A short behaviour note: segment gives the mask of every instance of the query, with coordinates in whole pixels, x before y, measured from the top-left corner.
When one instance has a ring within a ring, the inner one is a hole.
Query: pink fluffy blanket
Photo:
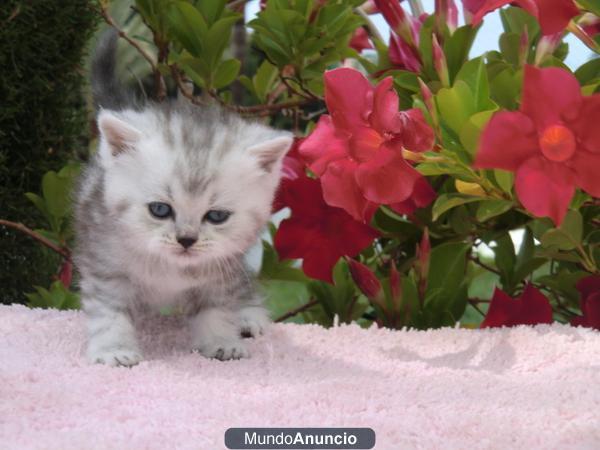
[[[163,322],[176,322],[172,317],[155,324],[142,339],[148,360],[131,369],[88,365],[82,357],[83,330],[81,313],[30,309],[20,306],[0,306],[0,448],[5,449],[223,449],[223,435],[227,427],[371,427],[376,431],[376,449],[499,448],[600,449],[600,332],[560,325],[488,330],[445,329],[430,331],[395,331],[344,326],[328,329],[306,325],[274,325],[266,335],[250,343],[251,360],[220,362],[186,352],[184,330],[168,328]]]

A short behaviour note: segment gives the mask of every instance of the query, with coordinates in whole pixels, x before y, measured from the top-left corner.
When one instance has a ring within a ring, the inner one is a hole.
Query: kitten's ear
[[[256,158],[260,167],[270,173],[278,161],[280,161],[290,148],[293,142],[293,137],[290,133],[289,135],[281,135],[277,137],[250,147],[247,150],[252,157]]]
[[[135,147],[136,142],[140,139],[141,133],[131,125],[107,111],[102,111],[99,116],[98,121],[98,126],[101,136],[105,141],[112,157],[116,156]]]

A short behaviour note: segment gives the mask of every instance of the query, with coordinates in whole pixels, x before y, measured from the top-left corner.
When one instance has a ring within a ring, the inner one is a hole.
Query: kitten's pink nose
[[[185,237],[177,237],[177,241],[180,245],[186,249],[190,247],[196,242],[197,242],[197,238],[191,237],[187,237],[183,236]]]

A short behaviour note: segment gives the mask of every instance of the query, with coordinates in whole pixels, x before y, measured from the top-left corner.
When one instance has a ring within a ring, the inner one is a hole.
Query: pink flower
[[[303,258],[302,270],[309,276],[316,279],[332,282],[332,269],[341,256],[354,256],[370,245],[379,234],[369,226],[355,220],[343,210],[329,206],[323,200],[320,181],[304,176],[300,176],[293,180],[288,180],[286,188],[280,192],[280,203],[290,208],[292,212],[290,218],[283,221],[280,225],[275,236],[274,244],[280,258]]]
[[[392,87],[393,81],[390,76],[373,88],[367,79],[358,71],[346,67],[325,72],[325,98],[330,114],[321,116],[316,128],[300,146],[300,153],[314,173],[321,178],[324,197],[327,204],[345,209],[355,219],[368,222],[380,204],[392,205],[407,202],[417,189],[419,196],[419,204],[432,199],[434,194],[431,188],[422,177],[402,156],[402,148],[420,152],[431,149],[434,139],[433,131],[426,123],[422,112],[416,109],[400,112],[398,96]]]
[[[485,318],[480,326],[481,328],[506,326],[509,327],[519,325],[532,325],[544,323],[552,323],[552,309],[548,300],[539,290],[528,284],[525,288],[521,296],[515,299],[512,298],[502,291],[496,288],[487,313]]]
[[[562,68],[550,68],[540,69],[526,65],[521,107],[519,111],[504,111],[496,113],[483,131],[474,165],[479,168],[497,168],[515,172],[515,190],[523,206],[536,216],[550,216],[557,226],[562,222],[577,186],[596,198],[600,196],[600,122],[600,94],[583,97],[578,82],[572,74]]]
[[[584,278],[579,281],[576,286],[581,295],[581,299],[580,303],[583,316],[576,317],[571,320],[571,324],[575,326],[591,327],[600,330],[600,276],[596,275],[592,275]]]
[[[538,20],[544,35],[554,34],[563,31],[567,26],[571,19],[580,13],[578,8],[572,0],[486,0],[474,14],[472,24],[475,26],[481,22],[483,17],[490,12],[509,4],[513,4],[522,8]],[[465,3],[465,8],[470,12],[479,2],[476,0],[470,0]]]

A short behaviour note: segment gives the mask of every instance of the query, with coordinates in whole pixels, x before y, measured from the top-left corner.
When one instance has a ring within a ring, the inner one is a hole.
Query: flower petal
[[[365,198],[373,202],[381,204],[390,204],[404,201],[412,194],[416,181],[422,176],[403,159],[401,155],[389,149],[384,146],[377,151],[373,158],[369,161],[358,165],[356,172],[356,180]]]
[[[513,299],[500,289],[495,288],[494,294],[485,317],[479,328],[509,326],[512,324],[513,318],[517,316],[520,308],[519,303]]]
[[[588,297],[586,304],[585,319],[585,325],[596,329],[600,331],[600,293],[596,293]]]
[[[516,192],[520,201],[527,210],[539,217],[549,216],[557,226],[561,223],[567,211],[575,190],[575,180],[573,174],[566,166],[549,162],[540,156],[531,158],[519,167],[516,173],[515,184]]]
[[[319,120],[316,127],[310,135],[302,141],[299,147],[299,153],[306,161],[311,170],[320,177],[326,171],[329,162],[347,157],[348,151],[348,144],[346,139],[337,132],[332,122],[331,116],[326,115],[322,115]]]
[[[579,10],[571,0],[537,0],[539,7],[538,19],[542,30],[543,35],[548,35],[561,32],[566,28],[572,18],[577,16],[580,14]]]
[[[351,216],[341,209],[328,206],[324,201],[322,195],[321,184],[318,180],[304,177],[293,180],[286,180],[287,186],[288,202],[292,212],[291,217],[281,222],[274,239],[274,245],[280,258],[303,258],[303,271],[310,277],[332,282],[332,269],[341,256],[354,256],[372,243],[378,234],[374,229],[367,225],[354,220]]]
[[[537,129],[541,131],[548,126],[553,125],[572,118],[577,117],[582,100],[580,86],[576,78],[568,71],[562,68],[552,67],[540,69],[528,64],[525,69],[521,111],[532,119]]]
[[[323,190],[323,198],[328,205],[338,207],[343,209],[355,219],[367,222],[370,221],[375,209],[371,203],[365,198],[358,185],[355,178],[355,172],[358,166],[355,162],[346,159],[332,162],[321,178]]]
[[[576,185],[594,197],[600,198],[600,153],[595,153],[578,150],[573,157],[571,164],[576,175]]]
[[[479,145],[474,164],[475,167],[487,169],[495,168],[514,171],[526,160],[540,152],[539,145],[532,122],[527,116],[520,112],[513,112],[503,111],[494,114],[481,135]]]
[[[402,129],[402,124],[399,113],[399,99],[397,94],[393,89],[393,77],[386,77],[374,88],[373,105],[373,110],[369,117],[369,121],[373,128],[381,134],[388,133],[399,133]]]
[[[577,289],[581,294],[582,301],[586,299],[590,296],[594,294],[600,293],[600,276],[596,275],[590,275],[579,280],[576,284]]]
[[[583,97],[580,107],[578,116],[575,121],[568,123],[569,127],[573,132],[577,138],[579,144],[586,150],[600,155],[600,126],[597,125],[600,123],[600,94],[593,94],[595,95]],[[600,167],[596,166],[599,171]]]
[[[403,146],[407,149],[416,152],[421,152],[431,150],[433,146],[435,139],[434,131],[433,130],[426,121],[423,113],[418,107],[401,112],[401,117],[403,124],[403,129],[402,136]]]
[[[373,89],[370,83],[364,75],[355,69],[345,68],[339,68],[325,72],[324,76],[325,90],[325,100],[335,126],[347,132],[351,133],[354,128],[368,123],[366,119],[372,110],[372,103]]]
[[[428,206],[436,197],[436,193],[424,177],[420,177],[415,183],[413,192],[409,198],[403,202],[396,203],[389,205],[391,209],[400,214],[405,214],[410,215],[417,209]]]
[[[553,319],[552,308],[547,298],[537,289],[530,284],[527,284],[519,300],[521,303],[518,317],[514,317],[512,321],[514,325],[520,324],[527,325],[533,325],[543,323],[552,323]]]
[[[486,14],[511,3],[515,3],[535,17],[538,17],[538,7],[534,0],[486,0],[474,14],[472,21],[472,25],[474,26],[478,25]],[[470,2],[470,8],[477,6],[475,2]]]

